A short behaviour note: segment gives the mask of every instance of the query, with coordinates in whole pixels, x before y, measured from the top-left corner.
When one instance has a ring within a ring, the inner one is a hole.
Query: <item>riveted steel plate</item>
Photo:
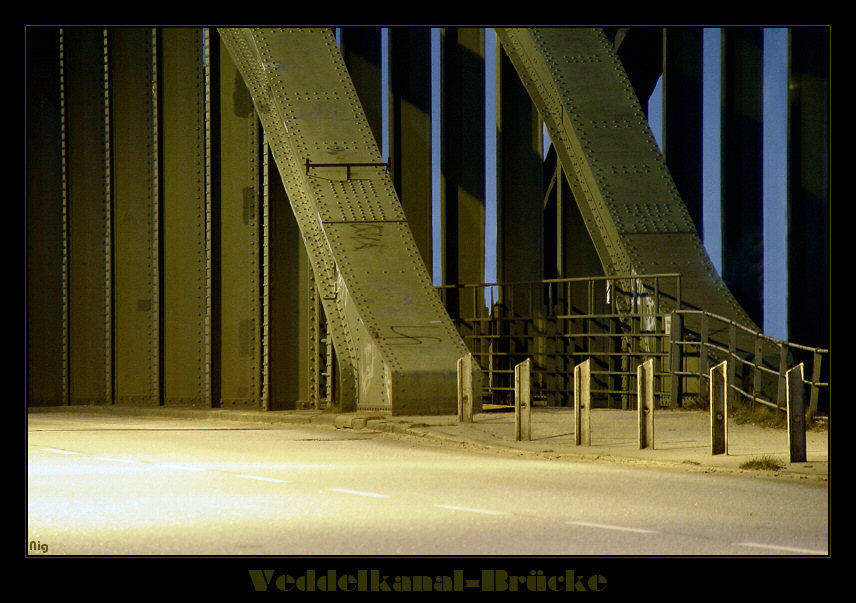
[[[252,95],[302,233],[343,371],[349,374],[357,408],[412,414],[456,411],[456,362],[467,350],[434,291],[355,90],[330,30],[322,28],[223,28],[220,32]]]
[[[159,367],[160,344],[159,335],[160,309],[158,303],[158,229],[157,182],[156,63],[155,31],[145,28],[116,28],[111,30],[111,115],[114,132],[112,147],[114,169],[112,177],[113,182],[114,244],[113,255],[114,279],[114,377],[115,399],[117,404],[159,405],[160,382]]]
[[[544,119],[599,257],[606,273],[649,273],[679,271],[682,275],[682,299],[691,305],[707,309],[752,328],[757,329],[717,274],[710,261],[656,144],[641,107],[619,58],[601,30],[594,28],[497,28],[497,35]]]

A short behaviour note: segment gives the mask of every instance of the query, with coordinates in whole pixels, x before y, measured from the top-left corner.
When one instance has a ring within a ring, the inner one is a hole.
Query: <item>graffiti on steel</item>
[[[251,93],[300,228],[328,318],[342,376],[357,409],[390,411],[394,414],[455,412],[457,404],[456,364],[468,351],[434,290],[354,88],[329,28],[224,28],[219,31]]]

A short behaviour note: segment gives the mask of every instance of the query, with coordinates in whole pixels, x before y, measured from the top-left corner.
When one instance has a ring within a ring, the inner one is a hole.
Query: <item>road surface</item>
[[[271,426],[148,418],[28,415],[27,459],[27,547],[29,555],[783,555],[827,555],[829,542],[828,485],[678,470],[497,455],[424,444],[382,433],[319,427]]]

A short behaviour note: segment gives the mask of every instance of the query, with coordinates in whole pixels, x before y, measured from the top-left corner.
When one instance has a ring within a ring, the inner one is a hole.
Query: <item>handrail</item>
[[[788,342],[775,338],[755,329],[751,329],[731,319],[703,310],[691,310],[683,309],[677,311],[681,314],[687,315],[694,314],[699,315],[703,314],[711,318],[713,318],[730,325],[733,325],[747,333],[774,343],[783,344],[787,344],[789,347],[806,351],[817,351],[821,353],[827,353],[830,351],[826,348],[806,346],[792,342]]]
[[[663,279],[676,279],[672,289],[680,292],[680,273],[661,273],[558,278],[526,281],[449,284],[435,287],[442,300],[452,290],[458,290],[461,303],[453,320],[486,376],[483,385],[485,393],[500,401],[514,389],[509,381],[515,361],[531,356],[534,395],[560,405],[567,402],[572,394],[571,374],[573,362],[593,357],[593,394],[607,398],[612,406],[616,398],[622,398],[621,407],[629,407],[632,403],[637,364],[648,358],[655,359],[656,393],[661,405],[681,406],[688,395],[706,401],[707,358],[730,358],[732,402],[736,396],[784,411],[784,379],[794,355],[811,355],[805,383],[811,390],[810,413],[816,414],[821,391],[830,386],[821,374],[828,369],[828,349],[783,341],[714,313],[680,305],[657,284]],[[489,289],[491,304],[483,299]],[[617,298],[632,298],[617,304]],[[622,285],[632,279],[631,288]],[[574,287],[573,291],[556,285]]]
[[[718,330],[719,335],[727,330],[729,341],[727,345],[717,341],[709,332],[709,323],[707,336],[699,336],[698,340],[687,340],[682,337],[672,337],[672,356],[681,354],[681,348],[697,348],[701,358],[712,351],[722,359],[730,359],[729,368],[731,375],[729,390],[749,400],[751,404],[758,403],[780,411],[786,411],[785,396],[786,372],[798,363],[793,360],[793,352],[810,354],[811,377],[803,379],[803,383],[810,388],[809,416],[817,415],[821,391],[829,388],[829,382],[821,379],[825,358],[830,354],[827,348],[809,346],[777,339],[755,329],[750,329],[732,320],[710,312],[684,309],[674,311],[675,315],[685,319],[689,317],[699,317],[701,321],[717,321],[724,327]],[[706,363],[700,361],[697,373],[693,371],[675,371],[675,378],[698,377],[699,390],[703,389],[701,383],[708,379]],[[776,392],[765,397],[760,395],[764,390],[763,379],[765,375],[776,379]],[[777,364],[776,369],[765,365],[765,353],[763,348],[764,344],[774,349],[766,357],[776,356]],[[735,342],[738,332],[749,338],[751,349],[738,349]],[[744,379],[739,384],[736,377],[738,367],[752,374],[744,374]],[[747,379],[752,376],[751,391],[747,391]],[[693,332],[685,327],[687,332]]]

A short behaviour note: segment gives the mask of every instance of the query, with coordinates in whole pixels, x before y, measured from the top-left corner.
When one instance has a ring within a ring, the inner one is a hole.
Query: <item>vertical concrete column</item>
[[[207,116],[203,32],[198,28],[165,28],[161,31],[162,149],[162,235],[163,371],[164,405],[210,407],[210,284],[209,280],[210,242],[206,154],[206,122]]]
[[[787,413],[790,459],[790,462],[806,462],[806,430],[805,385],[803,379],[804,364],[800,364],[786,372],[787,384]]]
[[[272,154],[266,144],[265,192],[267,196],[268,218],[268,282],[269,346],[268,369],[270,410],[283,410],[315,407],[319,400],[319,359],[323,351],[318,349],[318,331],[321,309],[308,258],[296,219],[281,179],[277,174]]]
[[[65,354],[64,350],[65,330],[65,282],[63,146],[63,130],[60,61],[60,29],[55,27],[29,27],[25,30],[26,58],[26,144],[25,159],[28,167],[26,175],[26,310],[27,406],[49,406],[66,404]]]
[[[648,110],[648,102],[652,93],[663,70],[662,56],[663,50],[663,27],[635,26],[631,27],[604,27],[604,33],[611,39],[643,111],[647,118]]]
[[[603,268],[574,196],[567,179],[565,167],[559,162],[555,148],[551,146],[543,163],[545,188],[548,192],[544,207],[556,217],[545,215],[544,230],[545,252],[544,272],[546,278],[566,278],[596,276],[603,276]],[[587,301],[582,289],[578,287],[572,293],[583,293],[569,302],[577,307],[585,307]]]
[[[830,324],[828,311],[830,302],[829,237],[829,103],[830,32],[828,27],[795,27],[790,30],[788,181],[788,339],[806,345],[828,348]]]
[[[219,405],[225,407],[261,407],[262,365],[261,301],[262,297],[261,244],[261,130],[250,94],[227,49],[215,33],[213,39],[219,60],[211,64],[217,70],[216,85],[218,135],[214,140],[212,152],[216,160],[215,208],[217,219],[211,238],[216,250],[215,272],[219,295],[218,320],[213,329],[219,358],[212,354],[212,364],[220,367],[212,385],[217,386]]]
[[[727,454],[727,391],[729,387],[727,361],[723,361],[710,369],[709,382],[711,451],[711,455]]]
[[[638,440],[640,449],[654,447],[654,364],[653,359],[648,359],[637,367],[637,402],[638,424]]]
[[[560,163],[557,173],[557,248],[558,278],[567,278],[603,276],[603,268],[576,199],[569,185],[565,169]],[[602,295],[594,295],[595,282],[589,281],[588,285],[584,286],[575,285],[567,287],[563,310],[568,314],[596,315],[608,312]],[[574,354],[586,351],[598,352],[602,349],[605,339],[601,337],[590,338],[584,337],[573,337],[570,351]],[[570,320],[567,325],[582,333],[589,333],[593,329],[598,329],[597,320],[590,318],[579,320]],[[549,155],[555,155],[555,150],[551,149]],[[602,286],[603,281],[599,281],[596,286]],[[571,367],[574,361],[571,357]]]
[[[514,371],[514,384],[515,424],[515,439],[518,441],[527,441],[531,440],[531,372],[532,360],[529,358],[515,366]]]
[[[663,152],[670,172],[699,234],[703,234],[702,213],[702,153],[703,147],[702,124],[702,27],[665,27],[664,32],[664,66],[662,84],[664,137]]]
[[[542,248],[545,228],[555,228],[554,216],[545,216],[543,205],[543,163],[541,159],[542,131],[539,115],[509,58],[502,47],[498,45],[497,134],[498,179],[497,192],[498,248],[498,272],[500,281],[506,282],[542,280],[544,276]],[[514,300],[514,306],[520,313],[530,315],[538,309],[529,307],[529,297],[525,288],[517,288],[519,299]]]
[[[155,30],[148,28],[111,28],[110,33],[113,168],[114,240],[114,348],[115,402],[124,405],[158,405],[160,401],[159,234],[157,100],[157,72]]]
[[[561,230],[562,212],[560,187],[559,186],[561,174],[554,150],[552,145],[547,156],[542,161],[542,179],[544,220],[543,241],[544,248],[543,269],[545,278],[556,278],[562,273],[563,269]]]
[[[112,402],[111,279],[111,193],[109,185],[109,138],[107,113],[108,105],[105,80],[105,31],[99,28],[63,28],[63,58],[66,114],[68,251],[68,315],[69,395],[71,404],[108,404]]]
[[[563,255],[563,277],[599,276],[605,276],[603,265],[598,255],[591,236],[588,230],[578,204],[568,183],[567,172],[563,167],[560,171],[561,177],[561,195],[562,219],[561,224],[562,232],[561,236]]]
[[[542,143],[540,117],[510,60],[501,46],[497,43],[497,163],[498,167],[497,182],[497,268],[500,282],[541,281],[544,277],[543,255],[545,220],[554,228],[553,216],[545,216],[543,201],[543,166],[540,155]],[[514,308],[514,318],[524,318],[515,334],[524,337],[530,348],[524,352],[536,357],[539,366],[545,366],[545,326],[543,322],[543,294],[541,287],[515,287],[500,290],[500,300],[506,308]]]
[[[430,275],[433,271],[432,226],[431,122],[431,52],[430,27],[394,27],[389,30],[390,81],[389,110],[390,132],[390,168],[393,185],[398,195],[421,256]]]
[[[381,29],[377,27],[346,26],[341,28],[340,44],[343,57],[372,131],[379,148],[382,146],[382,63]]]
[[[751,319],[757,324],[763,323],[763,29],[755,27],[725,27],[723,31],[722,54],[722,170],[723,280]]]
[[[443,145],[442,160],[443,284],[478,283],[483,281],[485,260],[484,242],[485,228],[485,198],[484,31],[480,28],[444,28],[442,39],[443,71],[443,118],[442,131]],[[450,290],[446,301],[448,309],[453,318],[460,316],[460,301],[455,290]]]
[[[575,429],[575,445],[591,445],[591,360],[588,359],[574,367],[574,407]]]

